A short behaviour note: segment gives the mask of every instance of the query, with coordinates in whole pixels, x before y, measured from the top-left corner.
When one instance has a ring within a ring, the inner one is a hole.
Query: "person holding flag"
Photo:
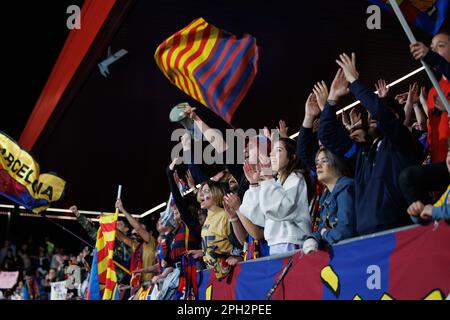
[[[87,295],[88,300],[119,300],[119,293],[115,268],[113,258],[118,217],[118,209],[116,209],[115,213],[110,215],[103,214],[100,218],[100,226],[98,230],[96,243],[93,255],[93,259],[91,267],[91,271],[89,279],[89,285]],[[120,199],[121,187],[120,185],[117,198]]]
[[[137,270],[145,269],[156,264],[156,252],[157,240],[154,236],[152,231],[148,231],[146,225],[133,218],[131,214],[126,211],[120,198],[116,202],[116,207],[120,212],[124,213],[126,218],[132,227],[133,227],[131,239],[121,233],[117,233],[118,239],[130,247],[131,247],[133,252],[130,265],[130,270],[133,274],[130,283],[132,287],[132,296],[144,283],[148,283],[153,277],[153,273],[133,273]]]

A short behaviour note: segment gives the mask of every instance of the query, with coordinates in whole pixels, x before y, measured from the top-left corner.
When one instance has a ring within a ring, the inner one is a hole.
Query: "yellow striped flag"
[[[206,22],[203,18],[197,18],[187,26],[170,37],[158,46],[154,56],[158,66],[169,81],[190,96],[210,109],[229,123],[234,113],[250,87],[257,73],[258,55],[258,49],[255,38],[247,34],[239,38]]]
[[[111,215],[102,215],[100,219],[100,226],[97,235],[97,237],[93,260],[91,269],[87,299],[92,300],[118,300],[117,279],[113,259],[115,239],[118,216],[118,208],[115,213]]]

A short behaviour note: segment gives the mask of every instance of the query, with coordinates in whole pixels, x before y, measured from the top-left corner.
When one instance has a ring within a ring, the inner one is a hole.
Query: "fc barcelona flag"
[[[449,7],[449,0],[396,0],[406,20],[410,23],[422,29],[431,35],[438,33],[446,17]],[[379,6],[383,9],[388,11],[392,10],[388,0],[370,0],[368,1]]]
[[[0,132],[0,194],[36,213],[38,213],[48,208],[52,202],[59,200],[63,193],[65,185],[65,181],[54,174],[41,174],[39,165],[28,152],[24,150],[11,138],[2,132]]]
[[[229,123],[234,113],[247,92],[253,81],[257,72],[258,56],[258,49],[255,38],[247,34],[240,38],[226,31],[211,25],[202,18],[197,18],[184,28],[176,33],[160,44],[155,53],[154,57],[160,69],[171,82],[184,92],[213,111]]]
[[[113,259],[116,228],[118,217],[118,209],[113,215],[102,215],[100,219],[100,226],[97,235],[96,245],[94,250],[89,282],[87,297],[88,300],[118,300],[118,293],[116,273]]]

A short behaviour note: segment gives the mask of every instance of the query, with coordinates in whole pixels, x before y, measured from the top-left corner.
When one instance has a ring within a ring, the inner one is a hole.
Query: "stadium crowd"
[[[323,80],[315,85],[305,104],[305,114],[297,141],[289,138],[286,123],[280,120],[278,133],[250,137],[245,142],[245,164],[227,163],[223,171],[209,179],[198,165],[192,163],[192,139],[188,131],[182,138],[184,164],[180,166],[175,158],[166,169],[171,195],[170,205],[155,224],[148,225],[133,218],[120,199],[115,205],[127,220],[118,222],[114,255],[121,299],[196,299],[196,270],[213,269],[217,279],[225,279],[235,265],[243,261],[302,249],[306,255],[346,239],[400,227],[415,223],[425,224],[431,221],[450,220],[450,121],[449,114],[434,88],[429,91],[413,82],[407,92],[394,95],[383,79],[376,82],[376,94],[359,80],[356,54],[342,54],[336,59],[339,69],[330,87]],[[23,299],[25,291],[28,299],[49,299],[50,282],[67,280],[68,299],[85,299],[92,251],[87,247],[79,254],[65,255],[63,249],[55,249],[48,241],[31,251],[29,243],[18,247],[6,241],[1,251],[0,269],[4,271],[20,271],[18,284],[11,290],[3,291],[3,297],[9,299]],[[450,92],[450,37],[449,32],[440,32],[432,40],[431,49],[419,42],[411,45],[411,53],[416,60],[422,59],[442,74],[440,85],[448,100]],[[210,135],[209,127],[196,113],[194,108],[186,107],[185,112],[220,156],[230,148],[224,140]],[[71,210],[94,243],[98,227],[72,206]],[[362,105],[338,113],[341,98],[351,93]]]

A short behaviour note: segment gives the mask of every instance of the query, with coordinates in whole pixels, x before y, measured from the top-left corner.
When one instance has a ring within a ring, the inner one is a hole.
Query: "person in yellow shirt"
[[[230,264],[226,261],[231,257],[236,258],[242,261],[240,254],[240,250],[235,251],[234,248],[240,246],[237,241],[230,226],[230,220],[223,207],[223,199],[225,195],[225,188],[219,182],[211,181],[205,181],[202,185],[197,195],[197,199],[202,209],[207,209],[207,217],[203,225],[201,233],[202,241],[202,250],[192,250],[188,252],[196,259],[202,257],[208,269],[214,269],[217,279],[225,278],[230,270]]]

